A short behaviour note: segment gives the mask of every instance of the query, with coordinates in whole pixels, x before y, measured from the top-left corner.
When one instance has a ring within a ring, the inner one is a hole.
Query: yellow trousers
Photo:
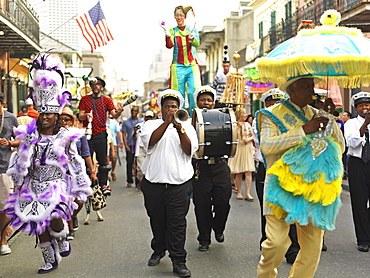
[[[283,261],[284,256],[290,245],[291,241],[288,235],[290,224],[286,223],[283,219],[278,219],[273,215],[266,215],[266,233],[267,239],[262,244],[262,253],[260,261],[258,265],[257,274],[259,278],[273,278],[277,276],[277,269]],[[300,250],[289,274],[289,278],[312,278],[316,271],[320,258],[324,231],[316,227],[310,223],[306,226],[297,225],[296,223],[298,240],[300,246]]]

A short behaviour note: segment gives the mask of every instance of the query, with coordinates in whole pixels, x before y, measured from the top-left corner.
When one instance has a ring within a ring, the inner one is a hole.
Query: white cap
[[[355,107],[358,104],[362,102],[369,102],[370,104],[370,92],[359,92],[352,96],[351,101],[351,105]]]
[[[150,110],[148,110],[147,112],[146,110],[145,117],[154,117],[154,113]]]
[[[184,99],[180,92],[172,89],[168,89],[159,93],[157,101],[158,106],[161,108],[162,108],[161,103],[162,99],[164,99],[168,97],[172,97],[178,99],[179,101],[179,108],[182,108],[184,104]]]
[[[25,104],[28,105],[32,105],[33,103],[32,99],[31,98],[27,98],[25,101]]]
[[[278,88],[273,88],[266,92],[261,96],[260,101],[264,102],[265,103],[267,98],[271,97],[272,100],[276,100],[285,99],[286,97],[285,93]]]
[[[198,88],[194,93],[194,101],[197,102],[198,95],[201,94],[206,93],[210,94],[209,93],[213,95],[213,100],[217,99],[216,98],[216,92],[213,88],[208,85],[204,85],[206,86],[202,86],[198,87]]]

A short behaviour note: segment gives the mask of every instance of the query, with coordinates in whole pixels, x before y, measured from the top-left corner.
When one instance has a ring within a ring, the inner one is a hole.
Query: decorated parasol
[[[340,13],[334,10],[328,10],[322,16],[320,21],[323,25],[319,26],[314,29],[302,29],[296,36],[286,41],[277,47],[265,57],[257,59],[256,64],[260,77],[263,82],[273,82],[278,84],[282,84],[292,77],[310,74],[316,77],[322,78],[324,82],[329,78],[335,79],[340,87],[351,88],[356,88],[361,86],[366,86],[370,84],[370,39],[365,38],[361,31],[357,28],[339,27],[337,25],[340,20]]]
[[[266,173],[271,176],[266,180],[265,191],[265,201],[271,208],[273,213],[278,219],[283,218],[288,223],[297,223],[302,226],[310,223],[324,230],[333,230],[335,226],[335,219],[341,204],[340,198],[343,169],[341,160],[343,140],[332,115],[320,109],[315,116],[329,118],[325,128],[321,123],[318,132],[305,135],[301,142],[288,150],[268,168]],[[281,44],[265,57],[257,60],[256,65],[262,81],[278,83],[283,91],[298,78],[320,77],[323,81],[321,85],[328,89],[330,81],[335,81],[340,87],[353,88],[370,85],[370,40],[364,37],[360,29],[337,26],[340,20],[340,13],[334,10],[328,10],[322,15],[320,22],[324,25],[311,29],[302,29],[297,36]],[[275,107],[275,110],[285,107],[290,111],[295,111],[289,101],[282,100],[280,105]],[[288,113],[280,117],[270,117],[281,128],[285,128],[281,121]],[[256,117],[263,113],[267,116],[274,108],[270,110],[262,110]],[[302,118],[305,124],[311,120]],[[302,115],[296,110],[296,115]]]

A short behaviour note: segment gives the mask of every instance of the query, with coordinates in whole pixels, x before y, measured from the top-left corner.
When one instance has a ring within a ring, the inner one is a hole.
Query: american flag
[[[107,25],[105,17],[100,5],[100,0],[98,3],[86,13],[77,18],[76,21],[82,32],[83,36],[91,46],[91,53],[93,53],[96,48],[106,45],[109,41],[114,39]]]

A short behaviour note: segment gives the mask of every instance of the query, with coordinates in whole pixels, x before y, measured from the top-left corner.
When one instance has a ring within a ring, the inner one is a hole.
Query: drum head
[[[223,157],[230,157],[235,155],[236,150],[237,128],[234,111],[231,109],[226,108],[220,109],[209,109],[211,110],[197,108],[193,110],[192,123],[197,132],[199,144],[199,149],[195,154],[196,158]]]

